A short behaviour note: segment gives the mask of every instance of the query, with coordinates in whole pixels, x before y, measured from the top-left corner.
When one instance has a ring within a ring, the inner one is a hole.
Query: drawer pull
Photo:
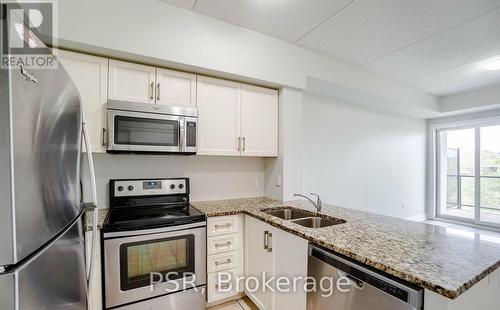
[[[215,225],[213,226],[217,229],[222,228],[230,228],[232,226],[231,223],[227,223],[229,224],[221,225]]]
[[[215,264],[216,266],[228,264],[231,264],[232,260],[231,259],[227,259],[227,260],[222,262],[216,261]]]
[[[221,286],[217,285],[215,285],[215,287],[217,290],[224,289],[228,289],[230,288],[230,284],[228,283],[222,285]]]
[[[232,245],[232,243],[233,242],[229,241],[228,242],[220,244],[215,244],[215,246],[216,248],[226,246],[228,247]]]
[[[273,250],[272,246],[272,242],[273,234],[272,233],[268,233],[267,248],[267,252],[272,252]]]

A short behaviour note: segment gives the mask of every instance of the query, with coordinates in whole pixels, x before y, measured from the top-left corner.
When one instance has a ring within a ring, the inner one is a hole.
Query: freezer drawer
[[[87,305],[83,227],[81,216],[77,221],[54,242],[39,254],[12,272],[0,275],[0,284],[1,310],[87,310]]]
[[[328,310],[332,309],[353,310],[422,310],[423,296],[422,288],[410,287],[397,281],[387,278],[380,274],[319,248],[310,245],[309,253],[308,272],[309,276],[315,279],[319,287],[322,279],[331,279],[334,281],[326,280],[322,283],[333,283],[333,295],[330,290],[318,290],[308,293],[307,300],[307,310]],[[336,283],[342,283],[339,290]],[[343,278],[341,282],[337,282],[339,278]]]

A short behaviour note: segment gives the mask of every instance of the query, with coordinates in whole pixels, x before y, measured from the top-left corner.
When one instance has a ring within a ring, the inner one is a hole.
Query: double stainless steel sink
[[[297,209],[289,207],[284,208],[267,210],[263,211],[268,214],[282,219],[291,221],[293,223],[309,228],[321,228],[346,223],[346,221],[339,219],[322,215],[304,210]]]

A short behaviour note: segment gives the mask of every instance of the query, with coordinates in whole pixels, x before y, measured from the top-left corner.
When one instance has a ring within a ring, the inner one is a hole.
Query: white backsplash
[[[191,201],[197,201],[264,196],[264,160],[261,158],[239,157],[159,155],[126,155],[94,154],[94,161],[96,176],[98,204],[100,208],[108,208],[108,187],[109,179],[118,178],[132,178],[189,177],[191,182]],[[84,183],[84,200],[88,203],[90,194],[86,161],[85,155],[82,159],[82,179]],[[257,187],[253,187],[257,179]]]

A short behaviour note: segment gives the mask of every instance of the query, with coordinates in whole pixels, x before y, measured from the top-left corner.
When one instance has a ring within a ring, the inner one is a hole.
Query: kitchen
[[[11,201],[1,212],[5,249],[0,254],[0,303],[4,309],[465,309],[496,309],[500,303],[500,236],[498,171],[500,120],[498,105],[498,32],[500,1],[389,1],[253,1],[66,0],[54,2],[57,31],[31,25],[30,42],[36,33],[59,62],[57,70],[33,68],[2,68],[2,99],[0,171],[4,174],[2,196]],[[301,289],[286,293],[255,290],[218,281],[221,275],[249,278],[264,271],[267,275],[318,279],[325,276],[341,280],[350,290],[345,294],[336,291],[329,298]],[[53,136],[50,123],[71,126],[55,116],[40,124],[40,115],[51,115],[51,102],[57,102],[77,121],[77,101],[81,103],[83,124]],[[66,104],[49,96],[24,96],[19,86],[75,97]],[[44,82],[43,71],[58,71],[68,84]],[[65,211],[24,207],[35,201],[60,205]],[[40,114],[15,103],[35,101],[44,97]],[[53,239],[50,234],[65,230],[74,247],[64,250],[64,239]],[[44,254],[60,248],[75,257],[76,262]],[[87,208],[84,221],[78,204],[82,196]],[[80,172],[65,173],[69,168],[82,163]],[[59,199],[65,199],[72,207],[62,206]],[[177,288],[192,279],[191,287]],[[47,186],[58,179],[61,186]],[[30,254],[30,249],[47,248]]]

